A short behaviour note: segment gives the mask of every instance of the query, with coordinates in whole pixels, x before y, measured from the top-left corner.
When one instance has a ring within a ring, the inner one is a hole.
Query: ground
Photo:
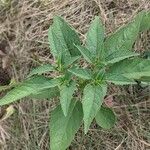
[[[140,10],[150,10],[150,0],[33,0],[0,0],[0,50],[4,52],[8,57],[7,61],[8,61],[5,71],[0,71],[0,76],[6,78],[5,81],[10,79],[9,77],[19,81],[25,78],[26,76],[33,67],[46,62],[53,62],[53,58],[50,52],[47,37],[47,32],[54,15],[59,15],[66,19],[78,32],[81,38],[84,42],[86,32],[89,26],[90,21],[97,15],[102,19],[104,26],[105,24],[106,35],[108,35],[131,20]],[[149,87],[142,87],[138,85],[135,86],[121,87],[110,86],[109,92],[107,93],[108,97],[113,95],[114,103],[113,108],[118,118],[115,127],[110,130],[104,130],[99,127],[93,122],[87,135],[83,135],[83,127],[81,127],[79,132],[78,132],[69,149],[72,150],[150,150],[150,110]],[[0,122],[0,149],[5,150],[48,150],[49,148],[48,122],[49,118],[49,114],[55,106],[55,101],[38,101],[27,98],[13,105],[16,110],[14,114],[5,120]],[[148,32],[141,34],[134,46],[135,50],[142,53],[150,48],[150,35]],[[3,79],[0,78],[0,84],[5,84]],[[6,107],[5,107],[0,109],[2,114]],[[0,69],[2,70],[2,65]]]

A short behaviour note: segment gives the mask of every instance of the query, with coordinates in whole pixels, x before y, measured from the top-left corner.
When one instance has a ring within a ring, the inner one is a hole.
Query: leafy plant
[[[0,101],[0,106],[8,104],[27,96],[43,99],[47,98],[50,100],[54,97],[59,97],[60,103],[53,111],[50,118],[50,144],[51,150],[65,150],[70,144],[83,121],[84,123],[84,131],[86,134],[94,118],[99,126],[106,129],[112,128],[116,121],[116,118],[114,112],[103,104],[105,95],[106,96],[109,82],[118,85],[123,85],[136,84],[135,80],[149,82],[150,76],[150,60],[142,58],[139,54],[132,50],[134,42],[137,38],[139,33],[150,29],[150,12],[142,11],[135,17],[133,21],[121,28],[111,35],[105,38],[104,28],[100,19],[97,17],[93,20],[87,34],[87,36],[85,44],[81,44],[80,38],[73,28],[61,18],[57,16],[54,18],[52,26],[50,26],[48,33],[48,38],[50,45],[51,52],[55,59],[56,65],[46,64],[32,70],[25,81],[21,83],[19,83],[6,94]],[[46,72],[52,72],[57,74],[54,78],[41,75]],[[79,63],[82,58],[88,65],[84,66]]]

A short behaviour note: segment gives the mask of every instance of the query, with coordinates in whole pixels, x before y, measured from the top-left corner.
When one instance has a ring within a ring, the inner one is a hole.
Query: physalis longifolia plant
[[[104,27],[101,21],[97,15],[93,21],[87,33],[85,44],[82,43],[78,35],[72,27],[61,18],[57,16],[53,18],[53,23],[50,27],[48,33],[48,38],[51,52],[56,61],[55,65],[45,64],[31,71],[26,80],[12,88],[0,101],[0,106],[5,105],[28,96],[40,99],[48,99],[50,100],[54,97],[59,97],[60,103],[52,112],[50,118],[50,150],[65,150],[70,144],[83,121],[84,124],[84,131],[86,134],[94,118],[98,125],[106,129],[112,128],[115,123],[116,119],[114,112],[103,104],[108,88],[108,84],[112,83],[116,85],[125,85],[136,84],[136,81],[142,81],[142,83],[146,83],[150,81],[150,60],[142,58],[138,53],[133,50],[133,46],[140,32],[146,31],[150,29],[150,12],[142,11],[135,17],[133,21],[121,28],[111,35],[105,38]],[[51,72],[59,76],[51,77],[45,77],[42,73]],[[86,62],[86,66],[80,64],[81,60]]]

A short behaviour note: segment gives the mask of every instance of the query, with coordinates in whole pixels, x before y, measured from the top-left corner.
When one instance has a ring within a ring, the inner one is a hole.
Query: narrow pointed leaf
[[[80,41],[79,37],[73,28],[66,22],[60,17],[56,16],[53,20],[54,22],[50,27],[49,29],[48,36],[49,41],[51,50],[52,53],[55,58],[62,58],[64,59],[63,62],[65,62],[65,59],[71,57],[72,56],[76,56],[80,55],[79,51],[77,49],[74,45],[75,44],[80,45]]]
[[[87,62],[92,63],[93,59],[92,53],[85,47],[83,46],[76,46],[85,59]]]
[[[60,86],[60,101],[63,112],[66,117],[69,109],[70,104],[73,94],[76,89],[76,83],[72,81],[68,84],[67,86],[65,82],[64,84]]]
[[[113,111],[109,108],[104,107],[102,106],[98,112],[95,118],[98,125],[105,129],[109,129],[113,127],[114,126],[116,121],[116,117]]]
[[[97,113],[101,106],[103,102],[104,96],[105,96],[107,91],[107,87],[106,85],[96,86],[88,84],[85,88],[84,90],[83,97],[83,101],[82,101],[84,117],[83,116],[84,124],[84,129],[85,133],[87,133],[90,125]]]
[[[52,112],[50,122],[50,146],[51,150],[66,150],[69,146],[74,137],[76,132],[77,132],[82,122],[83,117],[82,106],[80,102],[76,102],[73,100],[72,100],[69,108],[68,115],[65,117],[61,108],[61,106],[59,106]]]
[[[87,80],[92,78],[92,77],[89,70],[85,69],[77,68],[71,68],[67,70],[76,76],[81,77],[79,78],[87,79]]]
[[[117,77],[119,77],[121,75],[127,78],[132,79],[139,79],[144,76],[145,76],[149,77],[150,75],[150,60],[138,58],[133,58],[135,59],[126,59],[117,63],[116,63],[109,68],[107,72],[107,73],[112,75],[113,77],[117,79]]]
[[[81,56],[75,56],[67,59],[67,57],[64,65],[65,69],[66,68],[71,65],[78,60]]]
[[[144,17],[146,12],[140,12],[135,18],[132,22],[126,25],[114,33],[110,36],[106,38],[105,43],[105,58],[106,58],[113,54],[114,55],[113,58],[115,58],[115,52],[116,54],[116,60],[118,60],[114,62],[117,62],[119,59],[119,61],[132,56],[129,55],[131,54],[125,53],[124,54],[124,50],[131,50],[135,41],[136,41],[137,37],[141,30],[143,30],[142,31],[146,30],[146,27],[142,29],[141,29],[142,21],[143,19],[147,21],[149,19],[147,18],[144,19]],[[125,55],[123,58],[123,54]],[[122,55],[121,53],[122,51]]]
[[[61,42],[61,39],[58,38],[59,35],[57,35],[57,28],[56,30],[53,23],[52,27],[51,25],[48,31],[48,40],[50,45],[50,49],[53,56],[57,60],[62,58],[63,52],[66,56],[70,57],[70,56],[69,52],[64,49],[63,50],[61,49],[66,47],[62,45],[64,44],[63,43],[64,41]]]
[[[140,54],[127,50],[122,50],[124,51],[119,50],[117,51],[115,51],[110,54],[106,57],[105,61],[107,64],[111,63],[112,64],[120,61],[130,57],[137,56]]]
[[[1,99],[0,100],[0,106],[8,104],[25,97],[30,95],[52,87],[58,86],[60,84],[60,80],[58,79],[49,79],[42,76],[37,76],[32,78],[31,78],[27,80],[22,83],[21,83],[9,92]]]
[[[117,85],[123,85],[136,84],[136,83],[133,79],[129,79],[125,77],[120,74],[118,74],[118,76],[111,74],[106,74],[105,79],[108,83],[109,82],[113,83]]]
[[[36,99],[42,100],[43,99],[49,99],[49,100],[60,95],[59,88],[57,87],[52,87],[54,88],[49,88],[41,91],[34,94],[31,94],[29,97]]]
[[[91,53],[95,55],[96,57],[97,53],[99,55],[102,53],[103,49],[104,33],[104,29],[101,21],[97,15],[94,20],[92,22],[87,34],[86,45],[87,49],[89,49]]]
[[[55,68],[50,64],[45,64],[43,65],[42,65],[34,69],[29,73],[28,77],[30,77],[37,74],[40,75],[47,72],[54,71],[55,71]]]

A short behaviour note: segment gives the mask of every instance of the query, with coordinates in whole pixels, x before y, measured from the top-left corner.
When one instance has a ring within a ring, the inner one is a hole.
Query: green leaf
[[[65,62],[65,59],[71,57],[80,55],[79,51],[77,49],[73,44],[80,45],[80,41],[79,37],[73,28],[60,17],[56,16],[53,20],[53,24],[50,26],[48,34],[48,39],[50,44],[51,52],[56,59],[60,58],[64,60],[61,61]]]
[[[92,57],[92,53],[85,47],[84,46],[80,46],[76,45],[76,46],[83,56],[87,62],[92,63],[93,59]]]
[[[106,64],[112,63],[112,64],[120,61],[130,57],[137,56],[140,54],[127,50],[122,50],[124,51],[117,50],[119,51],[115,51],[108,55],[105,60]]]
[[[35,94],[43,90],[53,87],[58,86],[60,84],[60,80],[58,79],[51,79],[51,80],[42,76],[37,76],[32,78],[31,78],[27,80],[22,83],[21,83],[9,92],[1,99],[0,100],[0,106],[8,104],[25,97],[31,95],[31,94]]]
[[[109,108],[104,107],[102,106],[98,112],[95,118],[98,125],[105,129],[109,129],[113,127],[114,126],[116,121],[116,117],[113,111]]]
[[[95,56],[99,55],[97,56],[101,56],[103,49],[104,33],[104,29],[102,23],[102,22],[97,15],[94,20],[92,22],[87,34],[86,45],[87,49],[89,49],[91,53],[95,55]]]
[[[29,97],[36,99],[41,99],[39,100],[46,99],[51,99],[60,95],[59,88],[57,87],[52,87],[54,88],[49,88],[36,93],[37,94],[31,94]]]
[[[76,83],[72,81],[67,85],[66,83],[65,83],[60,86],[60,101],[63,112],[65,116],[67,116],[71,100],[74,92],[75,92],[76,88]]]
[[[106,37],[105,44],[105,58],[106,58],[113,54],[113,58],[114,60],[115,56],[117,61],[114,62],[116,62],[132,56],[126,52],[124,54],[124,50],[131,50],[134,43],[137,38],[140,31],[141,23],[145,14],[145,12],[141,12],[143,13],[139,13],[132,22],[126,25],[117,31],[107,38]],[[125,55],[123,58],[123,54]],[[116,56],[115,55],[116,53]]]
[[[96,86],[88,84],[85,88],[83,94],[83,101],[82,101],[84,117],[83,116],[84,124],[84,129],[85,133],[87,133],[90,125],[92,121],[96,115],[101,106],[103,102],[104,97],[106,94],[107,90],[107,86],[105,85],[98,85]]]
[[[69,108],[68,115],[65,117],[61,108],[61,106],[58,106],[52,113],[50,123],[50,146],[51,150],[66,150],[67,146],[68,148],[69,146],[75,135],[75,134],[79,128],[82,122],[83,117],[82,106],[80,102],[76,102],[73,100],[72,100]]]
[[[30,77],[37,74],[40,75],[47,72],[54,71],[55,71],[55,68],[50,64],[45,64],[43,65],[42,65],[34,69],[29,73],[28,77]]]
[[[89,70],[87,69],[75,68],[71,68],[67,70],[76,76],[81,77],[79,78],[88,79],[86,80],[92,79],[92,77]]]
[[[136,83],[133,79],[129,79],[119,74],[118,75],[118,76],[111,74],[106,74],[105,79],[108,83],[109,82],[113,83],[117,85],[123,85],[136,84]]]
[[[139,79],[144,76],[150,76],[150,60],[143,59],[139,58],[136,58],[132,59],[126,59],[117,63],[116,63],[110,67],[107,71],[107,73],[111,75],[112,76],[117,79],[120,75],[130,79]]]
[[[75,56],[67,59],[66,57],[66,63],[65,61],[64,67],[66,68],[71,65],[81,57],[82,56]]]

